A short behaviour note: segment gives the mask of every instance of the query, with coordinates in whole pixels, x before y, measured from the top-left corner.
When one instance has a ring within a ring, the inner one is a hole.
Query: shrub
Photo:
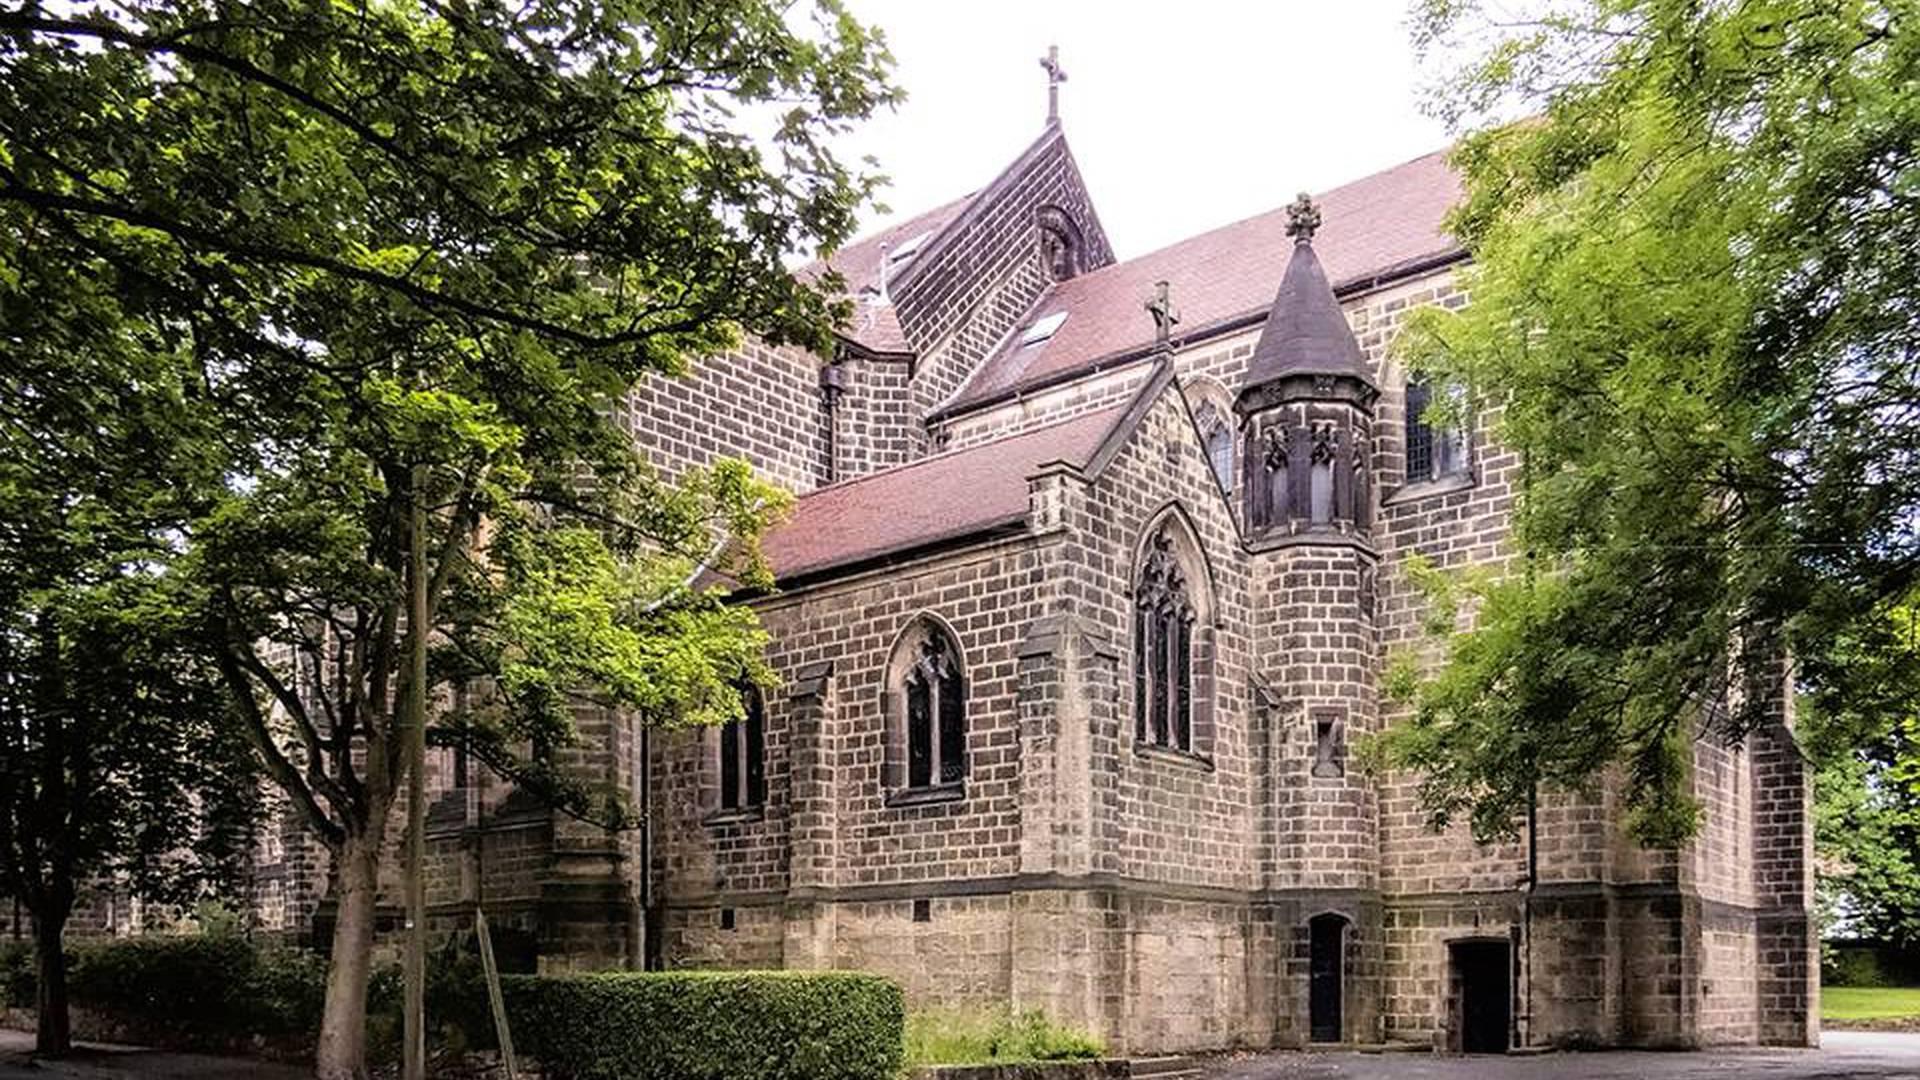
[[[508,1008],[516,1043],[560,1080],[893,1080],[902,1062],[904,1007],[899,987],[878,976],[836,972],[670,972],[662,973],[611,973],[553,977],[512,976],[506,980]]]
[[[908,1018],[906,1032],[906,1062],[909,1066],[1011,1063],[1099,1058],[1105,1050],[1098,1038],[1053,1021],[1037,1010],[1014,1012],[1003,1009],[945,1009],[917,1011]]]
[[[79,946],[68,980],[71,1004],[95,1012],[144,1033],[150,1030],[178,1045],[215,1047],[256,1038],[271,1040],[304,1039],[317,1029],[324,983],[325,959],[301,950],[260,947],[244,938],[227,936],[155,936]]]
[[[0,946],[0,1008],[31,1008],[35,1007],[37,973],[35,955],[31,945],[23,942],[10,942]]]

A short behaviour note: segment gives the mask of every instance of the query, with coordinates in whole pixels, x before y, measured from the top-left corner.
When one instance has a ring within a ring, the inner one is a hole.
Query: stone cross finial
[[[1048,79],[1048,121],[1058,121],[1059,84],[1067,81],[1067,74],[1059,63],[1057,46],[1049,46],[1048,55],[1039,61],[1041,67],[1046,71]]]
[[[1156,345],[1167,346],[1172,328],[1179,323],[1180,318],[1170,299],[1170,284],[1166,281],[1156,282],[1154,295],[1147,300],[1144,306],[1154,319],[1156,330]]]
[[[1302,192],[1287,208],[1288,218],[1287,235],[1294,238],[1297,244],[1310,243],[1321,222],[1321,214],[1317,206],[1307,193]]]

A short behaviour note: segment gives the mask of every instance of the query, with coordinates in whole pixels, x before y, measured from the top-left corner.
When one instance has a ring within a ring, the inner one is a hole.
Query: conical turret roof
[[[1294,250],[1254,351],[1243,386],[1246,390],[1295,375],[1330,375],[1357,379],[1371,388],[1374,384],[1370,367],[1335,296],[1311,242],[1319,223],[1319,211],[1304,193],[1289,208],[1288,234],[1294,238]]]

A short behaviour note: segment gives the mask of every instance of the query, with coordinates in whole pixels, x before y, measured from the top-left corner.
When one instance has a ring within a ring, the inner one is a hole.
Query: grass
[[[906,1031],[906,1064],[909,1068],[927,1065],[992,1064],[1098,1058],[1105,1050],[1099,1039],[1052,1021],[1039,1011],[1015,1013],[1005,1009],[938,1009],[915,1011],[908,1016]]]
[[[1857,1021],[1908,1018],[1920,1018],[1920,988],[1823,987],[1821,993],[1821,1010],[1823,1021]]]

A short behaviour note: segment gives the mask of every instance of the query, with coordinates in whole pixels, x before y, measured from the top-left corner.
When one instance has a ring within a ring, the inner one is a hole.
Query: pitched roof
[[[1370,384],[1374,382],[1364,355],[1333,292],[1308,235],[1297,242],[1247,368],[1244,385],[1248,387],[1296,374],[1326,374],[1352,376]]]
[[[1029,508],[1027,479],[1040,466],[1059,461],[1084,468],[1133,406],[1128,402],[975,446],[939,454],[898,467],[818,489],[798,498],[789,517],[763,537],[762,548],[778,580],[786,580],[1020,523]]]
[[[850,242],[824,259],[809,264],[798,272],[803,276],[817,276],[829,267],[839,272],[845,280],[849,294],[858,295],[861,290],[870,287],[878,288],[880,277],[879,272],[885,258],[916,237],[930,238],[948,223],[962,214],[978,194],[976,190],[951,201]]]
[[[1266,312],[1294,247],[1286,235],[1287,213],[1281,208],[1061,282],[1033,307],[1035,319],[1064,311],[1067,317],[1056,333],[1040,344],[1023,347],[1015,333],[936,416],[962,412],[1079,373],[1151,345],[1154,324],[1141,308],[1157,281],[1170,281],[1173,301],[1183,316],[1175,344],[1217,325]],[[1443,230],[1444,215],[1459,198],[1460,184],[1441,150],[1317,196],[1323,220],[1317,254],[1336,293],[1460,254],[1459,245]]]

